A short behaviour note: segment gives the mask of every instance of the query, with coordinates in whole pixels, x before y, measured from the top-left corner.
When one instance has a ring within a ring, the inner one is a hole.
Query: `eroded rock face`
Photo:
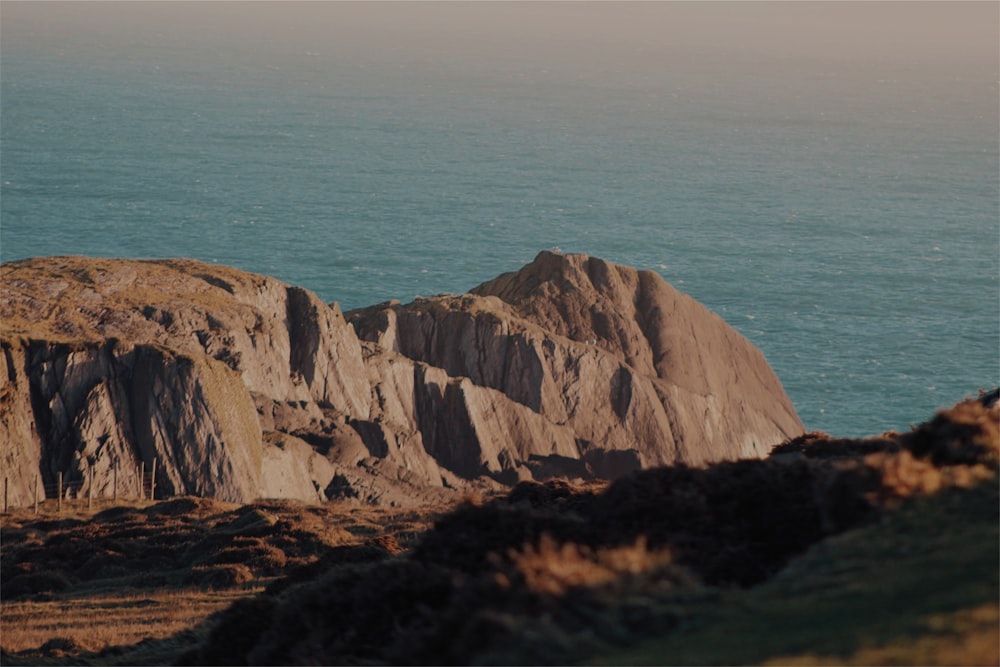
[[[239,503],[256,497],[260,481],[261,437],[255,409],[239,376],[222,363],[204,356],[192,357],[153,346],[125,344],[116,340],[67,344],[15,338],[4,342],[5,358],[22,360],[22,372],[7,376],[6,390],[23,396],[0,421],[8,431],[4,446],[5,471],[14,479],[12,491],[19,504],[33,503],[36,477],[49,486],[62,471],[68,492],[77,495],[113,496],[116,465],[121,475],[119,491],[136,494],[134,470],[143,462],[151,472],[154,457],[159,464],[157,483],[163,495],[201,495]]]
[[[6,376],[13,409],[5,409],[0,424],[19,433],[3,456],[31,461],[26,415],[36,419],[38,437],[49,456],[41,462],[42,480],[50,483],[57,470],[104,495],[111,495],[110,460],[129,470],[142,460],[150,471],[154,455],[160,463],[156,483],[162,494],[189,493],[242,502],[259,497],[261,468],[261,430],[250,391],[284,402],[314,403],[340,410],[367,413],[370,394],[357,340],[337,308],[328,306],[311,294],[269,278],[186,260],[147,262],[66,257],[30,260],[4,265],[0,310],[4,342],[18,371]],[[35,355],[18,364],[13,351],[24,346]],[[28,463],[22,465],[26,477],[34,476]],[[38,350],[51,347],[51,359]]]
[[[25,506],[34,502],[34,494],[38,493],[39,473],[42,456],[42,443],[32,407],[26,349],[21,345],[3,339],[0,360],[0,461],[7,483],[8,502],[13,506]]]
[[[759,350],[721,319],[650,272],[640,272],[581,255],[541,254],[528,266],[477,287],[471,294],[421,300],[405,306],[389,305],[348,314],[363,339],[377,342],[408,357],[445,370],[450,376],[465,377],[475,386],[492,388],[547,423],[550,429],[530,428],[532,445],[520,451],[515,460],[528,460],[546,440],[551,453],[578,459],[592,452],[633,452],[637,464],[645,467],[680,462],[697,465],[724,459],[765,456],[774,445],[802,432],[803,427],[778,380]],[[490,416],[513,432],[524,431],[525,417],[492,412]]]
[[[23,333],[66,342],[114,339],[159,345],[194,356],[210,356],[237,371],[250,391],[287,401],[313,401],[353,413],[366,413],[370,396],[356,336],[336,306],[328,306],[308,291],[286,285],[274,279],[190,260],[135,261],[63,257],[34,259],[3,265],[0,304],[4,333]]]
[[[3,463],[13,485],[10,503],[27,504],[38,472],[47,483],[59,470],[108,496],[112,461],[126,467],[158,459],[157,486],[163,494],[187,493],[240,502],[263,496],[320,502],[333,497],[383,504],[437,501],[457,492],[556,476],[615,477],[640,467],[679,462],[697,465],[715,460],[765,456],[773,446],[804,431],[794,410],[760,352],[723,321],[652,274],[589,258],[542,253],[530,265],[477,287],[471,294],[384,304],[344,315],[306,291],[262,276],[188,260],[136,261],[64,257],[28,260],[0,266],[0,317],[4,355],[0,362],[0,431]]]

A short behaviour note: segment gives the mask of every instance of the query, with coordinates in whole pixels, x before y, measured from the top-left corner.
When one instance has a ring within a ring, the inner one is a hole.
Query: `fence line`
[[[95,494],[93,477],[76,480],[66,480],[62,471],[57,471],[55,482],[49,483],[42,482],[41,475],[35,475],[33,486],[33,498],[30,504],[37,515],[40,505],[51,499],[56,499],[56,513],[62,513],[63,501],[79,501],[86,500],[88,509],[92,508],[95,495],[99,501],[109,499],[107,485],[102,489],[100,494]],[[155,500],[157,459],[153,457],[151,468],[147,473],[144,461],[130,470],[131,474],[118,475],[121,466],[115,465],[112,470],[112,483],[110,491],[110,499],[114,503],[121,499]],[[10,478],[5,476],[3,480],[3,513],[10,511]],[[127,469],[121,469],[124,474]]]

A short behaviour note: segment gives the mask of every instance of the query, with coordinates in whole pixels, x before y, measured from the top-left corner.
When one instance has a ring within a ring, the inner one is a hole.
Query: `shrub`
[[[60,570],[29,573],[18,575],[5,582],[0,593],[4,599],[8,600],[35,594],[60,592],[72,586],[72,581],[66,573]]]
[[[228,563],[219,565],[203,566],[194,566],[185,579],[185,583],[205,588],[216,590],[235,588],[253,580],[254,576],[250,568],[245,565],[237,563]]]

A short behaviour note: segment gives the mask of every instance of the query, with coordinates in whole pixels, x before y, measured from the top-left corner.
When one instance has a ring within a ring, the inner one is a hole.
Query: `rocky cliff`
[[[384,504],[435,501],[460,491],[553,476],[612,478],[640,467],[679,462],[698,465],[717,460],[765,456],[773,446],[804,431],[763,354],[720,319],[651,272],[641,272],[584,256],[542,253],[530,265],[477,287],[470,294],[380,305],[344,315],[311,293],[266,277],[188,260],[139,261],[59,257],[10,262],[0,267],[0,371],[0,451],[11,505],[31,503],[36,477],[49,484],[62,471],[77,493],[111,494],[112,467],[158,462],[157,487],[161,493],[203,495],[239,502],[262,496],[317,501],[339,497]]]
[[[500,391],[510,402],[494,402],[493,419],[505,424],[524,424],[527,417],[506,412],[525,408],[549,429],[526,440],[506,439],[506,448],[515,460],[527,461],[551,455],[587,460],[598,466],[612,459],[618,468],[630,459],[640,467],[682,462],[697,465],[723,459],[765,456],[773,445],[802,431],[802,424],[759,349],[699,303],[668,285],[658,274],[615,265],[596,258],[543,252],[530,265],[477,287],[468,295],[420,300],[406,306],[394,304],[348,314],[362,337],[413,359],[444,369],[451,377],[466,377],[471,384]],[[500,452],[485,451],[486,461],[498,457]]]

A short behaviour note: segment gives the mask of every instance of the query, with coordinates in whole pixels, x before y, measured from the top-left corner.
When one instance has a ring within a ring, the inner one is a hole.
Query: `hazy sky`
[[[0,3],[3,41],[16,48],[30,40],[35,46],[58,45],[68,39],[154,45],[189,40],[218,43],[221,49],[233,46],[318,51],[350,45],[419,56],[480,57],[530,57],[591,64],[607,58],[624,59],[637,64],[655,62],[658,56],[686,54],[706,58],[796,61],[815,58],[850,63],[963,64],[997,66],[1000,3],[994,2],[448,2],[5,2]]]

